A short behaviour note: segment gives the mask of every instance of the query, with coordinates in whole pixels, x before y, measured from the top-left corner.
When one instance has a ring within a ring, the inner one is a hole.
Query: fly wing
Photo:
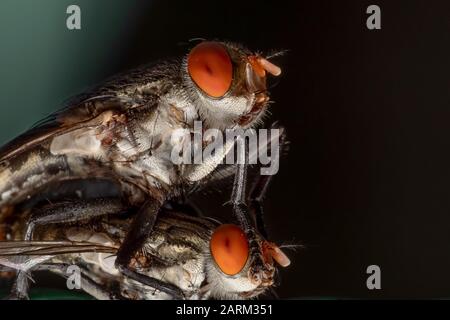
[[[28,149],[41,143],[49,138],[81,128],[86,127],[91,127],[100,125],[108,120],[108,117],[123,113],[127,110],[136,106],[138,104],[133,99],[111,95],[104,95],[88,98],[76,104],[72,104],[52,114],[27,131],[0,148],[0,163]]]
[[[108,246],[96,244],[89,242],[59,241],[2,241],[0,244],[0,257],[4,256],[19,255],[53,255],[74,253],[93,252],[115,252],[117,248],[113,246]]]
[[[0,265],[17,270],[21,270],[25,271],[58,255],[93,252],[98,253],[109,253],[113,254],[117,251],[117,247],[95,244],[88,242],[54,241],[4,241],[0,243]]]
[[[146,92],[145,98],[135,96],[133,93],[139,86],[152,87],[150,84],[159,82],[163,79],[168,76],[166,70],[176,70],[173,64],[177,65],[178,61],[167,62],[162,61],[148,64],[112,77],[108,79],[101,84],[93,87],[84,93],[74,97],[67,102],[65,107],[39,122],[32,128],[0,148],[0,164],[5,161],[31,147],[39,144],[49,138],[81,128],[90,126],[90,127],[98,125],[114,115],[118,115],[122,114],[130,109],[145,105],[148,106],[155,105],[158,96],[158,92]],[[111,110],[111,112],[105,115],[106,119],[99,116]],[[171,72],[177,75],[177,72]]]

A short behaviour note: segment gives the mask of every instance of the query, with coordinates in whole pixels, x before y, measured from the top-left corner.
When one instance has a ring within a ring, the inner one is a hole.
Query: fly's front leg
[[[59,203],[44,207],[33,212],[26,225],[24,240],[32,240],[34,231],[37,226],[47,224],[67,223],[91,219],[96,217],[114,213],[118,213],[124,209],[124,207],[120,200],[116,198],[108,199],[101,198],[85,201],[78,201],[63,203]],[[18,271],[15,282],[11,291],[10,299],[28,299],[29,283],[28,274],[24,271]]]
[[[273,175],[262,175],[260,169],[259,173],[253,184],[248,201],[249,208],[255,220],[256,228],[265,239],[268,239],[268,235],[264,221],[263,202],[269,186],[272,180]],[[277,129],[279,133],[278,135],[279,139],[279,150],[276,150],[281,154],[287,151],[288,144],[286,135],[284,127],[279,125],[278,123],[274,123],[271,128],[273,129]],[[278,168],[279,166],[279,156],[275,156],[272,160],[277,162],[273,165]],[[276,152],[273,149],[272,152]]]
[[[174,285],[166,283],[158,279],[141,274],[135,270],[130,264],[138,251],[142,249],[146,241],[153,230],[157,217],[158,213],[162,207],[162,203],[153,198],[146,201],[135,216],[127,234],[117,253],[116,267],[122,274],[131,279],[158,290],[166,293],[177,299],[183,299],[184,297],[182,290]]]
[[[249,209],[251,213],[255,220],[256,227],[260,234],[266,239],[268,238],[268,235],[264,220],[263,201],[269,185],[272,179],[272,176],[265,176],[259,175],[257,179],[253,185],[248,201],[249,205]]]
[[[262,268],[264,264],[260,252],[260,248],[256,238],[254,221],[246,204],[246,185],[248,161],[248,147],[246,143],[239,144],[243,149],[238,154],[239,160],[237,165],[237,169],[233,185],[233,189],[231,199],[234,214],[239,222],[241,227],[245,233],[249,244],[249,255],[256,259],[255,263],[259,264]],[[238,137],[238,139],[243,139],[242,137]]]
[[[248,165],[247,161],[248,157],[248,150],[246,145],[243,146],[244,150],[239,153],[240,157],[235,176],[233,186],[231,198],[231,202],[233,206],[233,211],[241,226],[245,230],[249,229],[253,224],[251,217],[250,217],[245,198],[246,191],[247,169]]]

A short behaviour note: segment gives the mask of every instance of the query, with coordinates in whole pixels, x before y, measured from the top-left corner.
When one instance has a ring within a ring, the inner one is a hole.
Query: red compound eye
[[[242,270],[246,263],[249,255],[248,241],[243,231],[238,226],[230,224],[226,224],[217,228],[213,233],[210,244],[210,249],[213,257],[216,263],[221,270],[223,272],[228,275],[236,275]]]
[[[217,98],[224,96],[232,85],[233,69],[231,59],[227,51],[223,45],[217,42],[202,42],[192,49],[188,57],[187,63],[189,75],[198,87],[208,95],[212,97]]]

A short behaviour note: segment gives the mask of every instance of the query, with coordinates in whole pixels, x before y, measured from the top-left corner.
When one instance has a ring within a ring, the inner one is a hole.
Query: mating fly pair
[[[173,138],[178,130],[192,132],[194,122],[200,121],[205,129],[213,128],[224,132],[228,130],[244,130],[260,124],[270,101],[266,85],[266,73],[276,76],[282,71],[265,58],[238,45],[220,42],[200,42],[184,57],[137,69],[114,78],[74,100],[64,108],[0,149],[0,239],[6,241],[16,240],[33,241],[35,231],[42,226],[62,226],[87,221],[95,221],[123,213],[124,208],[138,208],[126,224],[126,231],[116,251],[115,268],[126,278],[177,297],[184,296],[179,288],[157,278],[140,273],[133,260],[153,233],[159,212],[163,211],[164,205],[174,199],[181,198],[230,172],[230,168],[221,169],[220,165],[227,153],[234,148],[235,141],[223,145],[200,164],[175,164],[169,155],[182,141]],[[262,247],[265,241],[260,241],[255,221],[262,219],[252,216],[246,205],[245,192],[247,162],[233,166],[235,177],[231,200],[233,211],[248,245],[248,276],[254,284],[261,284],[263,280],[261,276],[272,268],[265,253],[270,252],[276,260],[282,261],[280,250],[274,247],[268,251]],[[12,296],[25,299],[28,295],[28,278],[25,270],[20,270],[17,275]],[[121,205],[115,206],[108,199],[110,188],[103,192],[92,192],[91,187],[98,180],[117,186],[118,194],[113,196]],[[211,141],[201,141],[200,150],[206,148]],[[246,150],[245,154],[247,161],[250,153]],[[75,185],[75,198],[71,189]]]

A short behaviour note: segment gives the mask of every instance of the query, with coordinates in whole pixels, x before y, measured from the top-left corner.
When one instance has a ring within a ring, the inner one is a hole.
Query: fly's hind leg
[[[256,180],[253,185],[248,201],[249,210],[255,220],[255,224],[257,229],[264,238],[267,239],[268,235],[264,219],[263,201],[267,190],[270,183],[272,179],[272,176],[259,176]]]
[[[119,269],[122,274],[131,279],[158,290],[166,293],[172,296],[176,299],[183,299],[183,293],[181,289],[174,285],[166,283],[158,279],[141,274],[135,270],[130,266],[130,262],[139,250],[141,250],[152,231],[158,214],[163,204],[155,199],[148,199],[140,209],[134,218],[125,238],[117,253],[116,268]]]
[[[95,298],[99,300],[121,300],[126,299],[122,294],[119,287],[113,287],[100,284],[94,280],[94,277],[89,270],[82,266],[79,267],[81,273],[80,278],[80,289]],[[36,267],[33,271],[49,271],[54,273],[64,278],[64,279],[68,279],[69,275],[67,274],[67,270],[72,265],[61,263],[47,264],[43,263]]]
[[[37,226],[47,224],[51,224],[68,223],[91,219],[97,217],[120,212],[125,209],[122,203],[118,198],[99,198],[85,201],[77,201],[54,204],[44,207],[33,212],[26,224],[24,240],[32,240],[34,231]],[[24,271],[18,271],[9,299],[28,299],[29,283],[28,274]]]
[[[83,201],[77,201],[56,203],[33,212],[26,225],[25,240],[32,240],[34,231],[37,226],[47,224],[69,223],[92,219],[100,216],[104,216],[110,214],[116,214],[124,210],[125,208],[120,199],[114,198],[100,198]]]

